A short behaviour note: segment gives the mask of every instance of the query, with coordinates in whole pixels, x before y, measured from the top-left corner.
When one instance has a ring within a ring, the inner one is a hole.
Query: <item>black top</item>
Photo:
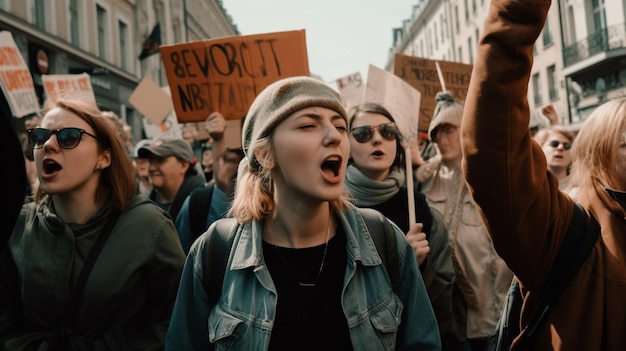
[[[299,283],[315,283],[324,254],[325,244],[309,248],[296,249],[280,247],[263,242],[263,252],[266,264],[276,287],[278,296],[275,321],[271,336],[269,350],[352,350],[347,322],[341,304],[341,297],[347,257],[345,233],[339,227],[335,236],[329,240],[326,256],[320,277],[315,286],[302,287]]]
[[[387,201],[370,207],[379,211],[396,224],[406,234],[409,230],[408,199],[407,190],[404,186],[400,191]],[[427,238],[430,238],[430,236],[432,225],[432,215],[424,194],[418,191],[414,191],[416,222],[425,224],[422,231],[427,234]]]

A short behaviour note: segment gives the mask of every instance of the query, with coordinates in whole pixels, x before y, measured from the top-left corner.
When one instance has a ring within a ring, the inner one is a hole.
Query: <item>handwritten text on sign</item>
[[[96,101],[91,82],[90,77],[86,72],[81,74],[54,75],[42,75],[42,80],[45,92],[49,100],[54,101],[64,98],[77,99],[91,104],[96,105]]]
[[[428,59],[396,54],[394,60],[394,74],[400,77],[405,81],[410,84],[421,93],[421,99],[419,121],[419,131],[427,131],[432,118],[436,104],[436,94],[442,91],[442,87],[440,83],[435,61]],[[437,61],[440,65],[446,88],[458,102],[462,102],[465,100],[471,76],[472,69],[472,65],[454,62],[444,61]]]
[[[16,117],[22,117],[39,111],[39,102],[35,92],[33,80],[29,70],[10,32],[3,30],[0,34],[0,85],[9,104],[12,114]]]
[[[238,119],[245,115],[256,95],[268,85],[282,78],[301,75],[310,76],[306,48],[305,31],[294,31],[230,37],[161,47],[161,55],[167,75],[178,121],[185,122],[204,121],[211,112],[218,111],[228,119]]]

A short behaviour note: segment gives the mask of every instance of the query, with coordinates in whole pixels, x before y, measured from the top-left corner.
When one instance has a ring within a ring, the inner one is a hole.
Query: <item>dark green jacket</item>
[[[143,196],[137,196],[119,218],[93,267],[72,324],[67,327],[71,348],[77,350],[158,350],[162,349],[185,257],[173,225],[167,214]],[[111,206],[106,206],[85,224],[67,224],[54,214],[48,199],[37,206],[33,203],[24,206],[9,242],[8,250],[4,250],[0,258],[0,349],[18,350],[45,349],[50,342],[60,335],[61,317],[65,311],[70,287],[74,285],[81,270],[85,259],[112,211]]]

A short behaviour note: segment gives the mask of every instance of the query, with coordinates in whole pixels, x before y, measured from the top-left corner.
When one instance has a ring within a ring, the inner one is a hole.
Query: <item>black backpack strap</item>
[[[582,265],[589,255],[597,240],[601,229],[592,214],[589,223],[587,223],[587,217],[585,212],[579,204],[574,205],[574,212],[566,235],[560,248],[540,296],[537,307],[533,313],[528,325],[522,331],[522,336],[520,340],[520,345],[528,345],[536,334],[535,333],[558,298],[567,287]]]
[[[206,223],[211,201],[213,189],[213,185],[197,188],[190,193],[189,208],[189,220],[192,237],[191,243],[201,235],[207,230]]]
[[[392,285],[392,289],[395,291],[399,282],[398,254],[395,239],[394,231],[389,220],[382,215],[379,211],[368,208],[358,208],[359,211],[364,220],[374,242],[382,262],[386,269],[390,278]]]

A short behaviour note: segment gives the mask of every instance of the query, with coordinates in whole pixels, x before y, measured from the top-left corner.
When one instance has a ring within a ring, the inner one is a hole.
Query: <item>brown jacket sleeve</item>
[[[550,0],[492,0],[479,47],[466,102],[462,126],[463,154],[463,169],[472,194],[477,204],[499,254],[528,289],[541,288],[569,224],[573,210],[573,201],[559,192],[556,178],[549,173],[543,151],[532,139],[528,128],[530,113],[527,98],[528,83],[533,61],[533,46],[542,29],[550,4]]]

